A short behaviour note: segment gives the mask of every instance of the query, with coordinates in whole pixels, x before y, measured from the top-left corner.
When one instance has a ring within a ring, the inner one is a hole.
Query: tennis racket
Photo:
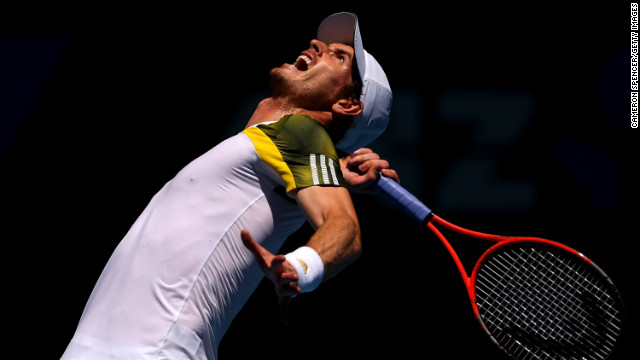
[[[602,360],[609,356],[621,335],[624,316],[622,300],[613,282],[598,266],[582,254],[560,243],[535,237],[514,237],[489,234],[469,230],[453,224],[436,215],[413,195],[390,179],[381,176],[374,186],[415,220],[427,226],[443,243],[455,262],[467,288],[473,310],[482,327],[492,340],[510,356],[519,360],[543,359],[548,360]],[[496,242],[478,260],[469,276],[452,246],[436,225],[469,237]]]

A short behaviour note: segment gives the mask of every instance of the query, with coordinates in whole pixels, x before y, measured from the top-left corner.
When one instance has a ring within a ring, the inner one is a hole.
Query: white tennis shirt
[[[156,194],[115,250],[105,267],[86,305],[75,334],[63,356],[62,360],[153,359],[216,359],[218,344],[231,322],[263,278],[253,256],[244,246],[240,237],[241,230],[248,229],[256,241],[273,253],[277,253],[287,237],[306,221],[296,202],[284,193],[298,188],[315,185],[344,185],[335,150],[328,135],[316,121],[304,115],[284,116],[280,121],[250,128],[218,145],[186,166]]]

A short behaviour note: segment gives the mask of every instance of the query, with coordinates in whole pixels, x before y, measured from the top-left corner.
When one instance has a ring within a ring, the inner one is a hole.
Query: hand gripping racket
[[[375,187],[414,219],[430,228],[446,247],[455,262],[467,288],[473,310],[482,327],[494,342],[513,358],[520,360],[544,359],[549,360],[602,360],[609,356],[620,337],[624,315],[622,301],[614,284],[600,268],[582,254],[562,244],[541,238],[500,236],[469,230],[450,223],[437,216],[414,196],[392,180],[381,176]],[[450,230],[467,236],[496,242],[477,260],[470,277],[450,243],[438,229],[436,224]]]

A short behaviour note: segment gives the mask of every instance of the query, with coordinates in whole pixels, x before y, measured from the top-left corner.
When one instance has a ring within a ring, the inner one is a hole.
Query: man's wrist
[[[312,248],[307,246],[303,246],[290,253],[285,255],[286,260],[295,268],[298,276],[298,286],[301,290],[301,292],[309,292],[317,288],[320,283],[322,282],[324,274],[324,265],[322,260],[318,253]]]

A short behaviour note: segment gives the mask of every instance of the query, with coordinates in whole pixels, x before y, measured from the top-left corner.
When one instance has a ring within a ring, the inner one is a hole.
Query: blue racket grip
[[[432,214],[431,210],[407,190],[394,181],[381,175],[380,175],[379,179],[372,184],[374,188],[384,195],[415,220],[423,224],[429,221]]]

